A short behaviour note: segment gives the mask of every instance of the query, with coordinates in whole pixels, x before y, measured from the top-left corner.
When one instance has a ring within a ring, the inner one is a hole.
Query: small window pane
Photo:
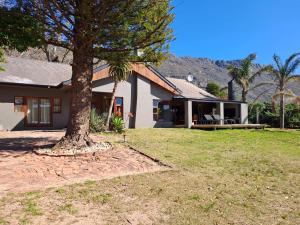
[[[61,111],[61,104],[62,106],[61,102],[61,98],[54,98],[53,101],[53,112],[56,113],[60,113]]]
[[[155,99],[153,101],[153,107],[156,107],[157,109],[159,102],[159,100]]]
[[[14,111],[17,112],[23,112],[23,97],[15,97],[14,102]]]
[[[119,97],[116,97],[116,101],[115,99],[116,103],[116,105],[120,105],[119,106],[123,105],[123,98]]]

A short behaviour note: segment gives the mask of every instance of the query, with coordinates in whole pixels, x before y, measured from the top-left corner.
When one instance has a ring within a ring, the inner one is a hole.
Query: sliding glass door
[[[38,126],[47,126],[51,124],[51,103],[50,98],[33,98],[29,97],[28,99],[27,97],[27,117],[26,115],[27,122],[26,120],[27,125]]]
[[[39,114],[38,105],[38,99],[36,98],[28,98],[27,101],[27,124],[37,125],[39,121],[38,114]]]

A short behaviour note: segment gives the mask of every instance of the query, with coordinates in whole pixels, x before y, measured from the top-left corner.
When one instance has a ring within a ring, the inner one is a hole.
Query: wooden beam
[[[132,64],[132,70],[138,74],[140,76],[142,76],[148,79],[154,83],[165,89],[170,92],[174,94],[178,94],[177,90],[175,89],[170,85],[158,76],[156,74],[143,64]],[[106,68],[101,70],[93,74],[93,81],[103,79],[109,77],[109,67]]]

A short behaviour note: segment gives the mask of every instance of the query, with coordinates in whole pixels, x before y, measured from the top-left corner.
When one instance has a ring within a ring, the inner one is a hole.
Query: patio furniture
[[[193,117],[192,122],[195,124],[199,123],[198,122],[198,115],[194,114]]]
[[[216,122],[220,124],[221,120],[220,115],[216,114],[212,115],[212,116]]]
[[[233,119],[228,117],[224,119],[224,124],[235,124],[235,119]]]
[[[204,117],[207,122],[208,123],[212,124],[216,123],[216,120],[210,115],[204,115]]]

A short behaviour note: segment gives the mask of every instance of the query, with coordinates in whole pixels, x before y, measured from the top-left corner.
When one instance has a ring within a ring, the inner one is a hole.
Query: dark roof
[[[72,69],[70,65],[66,64],[37,60],[27,59],[15,57],[6,57],[6,63],[2,63],[1,65],[5,70],[0,72],[0,84],[15,85],[13,84],[24,85],[28,85],[38,87],[58,87],[70,84],[72,73]],[[219,99],[193,84],[190,83],[183,79],[167,78],[160,73],[157,69],[150,65],[146,65],[148,69],[149,69],[170,86],[174,88],[179,94],[176,98],[194,99],[209,100],[213,100],[218,101]],[[100,71],[108,67],[108,64],[104,64],[95,68],[94,72]]]
[[[14,57],[6,57],[6,63],[1,63],[1,65],[5,70],[0,72],[0,83],[11,83],[32,85],[51,86],[57,86],[63,82],[70,79],[72,74],[72,70],[70,65],[58,63],[36,60],[27,59]]]

